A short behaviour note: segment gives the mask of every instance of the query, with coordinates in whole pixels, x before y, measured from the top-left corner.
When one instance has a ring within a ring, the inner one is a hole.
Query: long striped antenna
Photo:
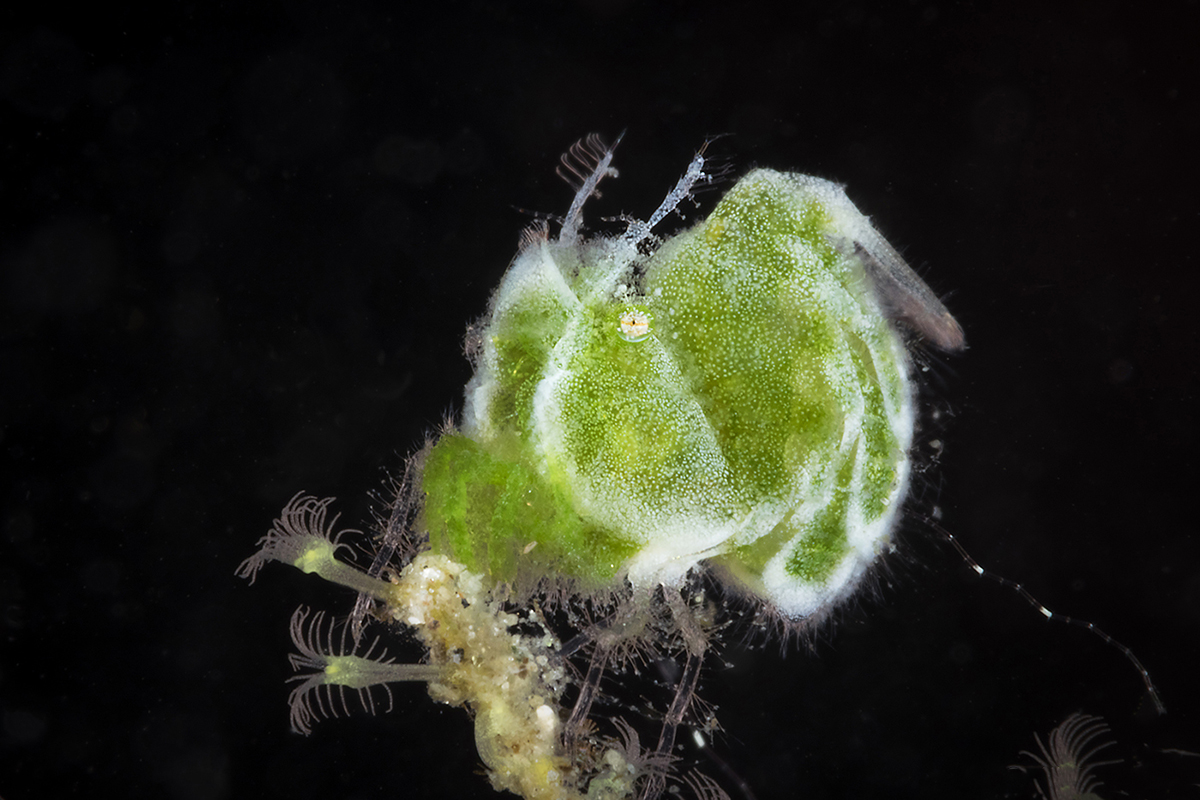
[[[1159,692],[1154,684],[1148,671],[1130,648],[1116,640],[1092,623],[1054,612],[1039,602],[1022,584],[984,569],[968,552],[955,536],[933,519],[925,515],[920,515],[924,522],[948,540],[954,547],[962,559],[980,576],[991,580],[1016,592],[1048,620],[1061,622],[1088,630],[1100,638],[1106,643],[1120,651],[1135,668],[1141,676],[1146,689],[1158,713],[1165,714],[1166,709]]]

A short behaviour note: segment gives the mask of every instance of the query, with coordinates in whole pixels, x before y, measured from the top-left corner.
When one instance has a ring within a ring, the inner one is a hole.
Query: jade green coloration
[[[835,184],[807,176],[757,170],[736,183],[706,220],[666,240],[648,256],[637,249],[650,226],[635,222],[625,236],[579,240],[572,216],[559,239],[529,234],[493,298],[461,428],[441,438],[427,456],[423,480],[431,548],[495,578],[521,584],[557,573],[596,588],[627,580],[636,585],[678,585],[702,560],[792,617],[808,616],[848,594],[886,543],[906,488],[914,413],[904,343],[880,306],[878,272],[894,253]],[[687,196],[683,180],[663,208]],[[699,155],[688,174],[701,174]]]
[[[495,454],[458,432],[442,438],[425,461],[424,485],[439,487],[440,491],[428,493],[424,514],[434,553],[453,553],[456,559],[476,570],[508,580],[536,580],[555,570],[586,579],[590,583],[606,583],[613,578],[637,547],[581,519],[562,489],[546,482],[519,460],[509,460]],[[478,536],[478,531],[493,531],[493,536]]]

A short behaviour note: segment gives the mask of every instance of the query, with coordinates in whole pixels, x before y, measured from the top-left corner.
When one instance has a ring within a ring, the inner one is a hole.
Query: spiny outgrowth
[[[391,584],[368,575],[336,558],[337,550],[350,547],[340,541],[346,531],[333,532],[339,515],[326,523],[327,509],[335,498],[320,499],[300,492],[291,499],[271,529],[258,543],[260,550],[242,563],[236,574],[253,582],[262,566],[271,560],[289,564],[306,573],[314,573],[327,580],[386,601],[393,594]]]
[[[396,664],[379,645],[377,636],[361,655],[355,653],[355,647],[347,648],[347,625],[338,625],[332,620],[325,624],[325,612],[317,612],[309,622],[309,610],[301,606],[292,616],[290,627],[291,638],[299,653],[288,656],[294,671],[313,670],[293,677],[289,681],[300,681],[289,696],[291,726],[297,732],[308,736],[315,721],[349,713],[346,695],[346,688],[355,690],[364,710],[375,714],[376,703],[371,689],[381,687],[387,697],[387,712],[393,708],[393,697],[388,683],[410,681],[433,681],[442,676],[443,670],[436,666],[415,664]],[[335,646],[334,627],[342,628]]]

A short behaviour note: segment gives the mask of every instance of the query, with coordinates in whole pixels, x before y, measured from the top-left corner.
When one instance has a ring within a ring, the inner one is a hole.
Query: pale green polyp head
[[[647,257],[637,251],[650,226],[636,222],[625,236],[578,239],[576,218],[569,218],[559,239],[529,236],[493,298],[460,430],[442,437],[426,459],[424,520],[433,548],[514,585],[557,575],[598,590],[628,579],[634,586],[677,585],[702,561],[795,619],[822,612],[851,591],[887,542],[906,489],[915,414],[904,343],[877,300],[880,282],[864,267],[863,250],[876,270],[890,269],[893,252],[834,183],[807,176],[756,169],[731,188],[706,220],[668,239]],[[686,196],[690,183],[667,197],[672,204]],[[919,281],[909,270],[898,278]]]

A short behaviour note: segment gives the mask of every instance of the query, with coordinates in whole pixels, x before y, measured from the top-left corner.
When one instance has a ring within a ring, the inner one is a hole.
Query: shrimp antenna
[[[628,242],[635,245],[646,239],[657,224],[670,213],[678,211],[678,207],[683,200],[691,197],[696,186],[712,181],[714,176],[704,171],[706,160],[704,156],[708,143],[707,141],[694,156],[683,176],[681,176],[674,187],[656,210],[646,222],[632,222],[623,238]]]
[[[624,135],[623,131],[611,146],[606,145],[598,134],[592,133],[576,142],[560,158],[561,164],[555,171],[577,192],[565,217],[559,239],[562,244],[571,244],[576,241],[582,221],[582,208],[586,201],[593,196],[599,197],[598,186],[602,179],[609,176],[615,177],[619,174],[611,165],[615,149]]]
[[[1166,713],[1165,705],[1147,670],[1129,647],[1116,640],[1092,623],[1054,612],[1043,605],[1021,584],[985,569],[973,558],[955,536],[930,517],[921,515],[925,523],[944,537],[954,546],[960,556],[979,576],[987,578],[1014,591],[1022,597],[1048,620],[1054,620],[1088,630],[1124,654],[1126,658],[1138,671],[1157,712],[1161,715]]]

